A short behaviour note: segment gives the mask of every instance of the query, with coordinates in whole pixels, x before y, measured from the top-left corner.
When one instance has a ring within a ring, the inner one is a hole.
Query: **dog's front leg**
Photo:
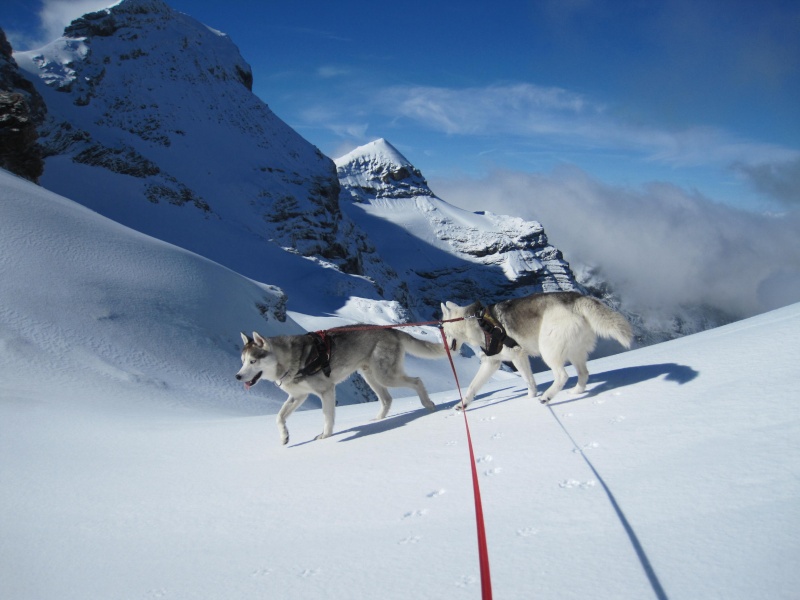
[[[336,401],[335,398],[335,387],[331,385],[331,388],[322,393],[320,396],[322,403],[322,410],[324,419],[323,432],[314,439],[320,440],[331,436],[333,431],[334,423],[334,417]]]
[[[464,398],[464,407],[468,406],[474,399],[476,395],[489,379],[499,368],[501,364],[501,359],[484,355],[481,358],[481,363],[478,371],[469,386]],[[455,407],[460,410],[462,406]]]
[[[282,406],[278,414],[276,419],[282,444],[285,445],[289,442],[289,434],[286,425],[286,419],[307,399],[307,394],[295,396],[290,395]]]

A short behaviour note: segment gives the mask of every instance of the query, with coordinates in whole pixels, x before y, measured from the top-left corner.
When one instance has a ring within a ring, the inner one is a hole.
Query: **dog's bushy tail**
[[[405,351],[415,356],[423,358],[439,358],[445,356],[446,350],[442,341],[434,342],[425,341],[417,338],[403,331],[396,330],[400,335],[403,345]]]
[[[630,348],[633,336],[630,324],[624,316],[606,306],[597,299],[586,296],[582,296],[576,300],[574,307],[576,312],[585,318],[597,336],[614,339],[626,348]]]

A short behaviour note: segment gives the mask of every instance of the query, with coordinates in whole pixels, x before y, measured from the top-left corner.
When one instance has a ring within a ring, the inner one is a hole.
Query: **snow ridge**
[[[543,226],[539,222],[485,212],[473,213],[458,208],[438,198],[430,188],[419,170],[386,140],[380,139],[356,149],[335,161],[342,189],[340,204],[343,212],[363,229],[369,231],[379,254],[386,258],[409,290],[410,302],[417,313],[427,318],[433,317],[443,299],[469,303],[478,299],[497,301],[511,296],[544,291],[573,290],[578,288],[568,264],[559,251],[548,242]]]

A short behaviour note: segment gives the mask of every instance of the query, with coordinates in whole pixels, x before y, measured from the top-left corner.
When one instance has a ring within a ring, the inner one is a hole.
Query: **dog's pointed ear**
[[[264,348],[262,347],[268,346],[268,343],[266,339],[256,332],[254,330],[253,335],[253,340],[255,344],[259,347]]]
[[[248,337],[244,332],[240,332],[241,338],[244,345],[248,345],[247,344],[252,342],[253,340]]]
[[[449,314],[450,312],[448,307],[445,303],[441,303],[441,307],[443,319],[445,319],[449,318]]]

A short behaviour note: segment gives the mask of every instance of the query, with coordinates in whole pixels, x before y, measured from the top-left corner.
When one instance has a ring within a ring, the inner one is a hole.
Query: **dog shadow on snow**
[[[688,366],[675,363],[663,363],[628,367],[590,374],[587,391],[577,396],[571,396],[568,392],[569,388],[575,385],[577,378],[571,376],[564,390],[549,404],[553,406],[582,401],[612,390],[659,378],[682,385],[690,382],[699,376],[699,372]],[[428,409],[421,408],[389,416],[379,421],[371,421],[334,433],[332,437],[342,442],[352,441],[368,436],[381,433],[402,427],[416,420],[432,414]],[[511,386],[476,395],[475,401],[469,406],[469,412],[486,408],[502,403],[525,398],[525,390],[516,386]],[[453,401],[437,404],[437,411],[453,410],[461,401],[456,399]],[[550,385],[550,381],[539,384],[540,393]],[[499,398],[495,396],[513,389],[515,393],[505,394]],[[487,399],[492,397],[496,397],[485,403],[479,403],[483,399]]]
[[[605,392],[659,378],[682,385],[690,382],[699,376],[699,372],[688,366],[675,363],[664,363],[635,366],[590,374],[586,392],[570,398],[562,398],[560,393],[550,404],[554,406],[579,401],[599,395]],[[571,377],[565,387],[566,391],[577,382],[577,377]]]
[[[699,376],[699,372],[688,366],[675,363],[663,363],[635,366],[595,373],[590,373],[586,391],[580,394],[573,395],[568,392],[577,382],[577,376],[571,376],[563,389],[549,405],[554,406],[582,401],[599,395],[605,392],[663,377],[664,381],[672,382],[682,385],[690,382]],[[498,390],[476,395],[475,400],[470,406],[468,411],[479,410],[520,398],[526,398],[526,388],[522,387],[519,392],[476,405],[482,398],[490,397],[504,390]],[[548,381],[538,381],[538,394],[543,393],[552,383]],[[543,372],[537,372],[536,375],[541,376]],[[459,402],[455,402],[450,406],[455,406]]]
[[[381,433],[402,427],[418,419],[434,414],[423,406],[417,409],[400,413],[394,415],[390,414],[381,420],[374,420],[334,433],[331,438],[345,436],[337,441],[346,442],[353,441],[368,436]],[[443,403],[437,405],[437,412],[451,408],[455,403]]]
[[[335,438],[345,435],[344,439],[337,440],[343,442],[351,441],[368,436],[381,433],[402,427],[418,419],[440,412],[452,411],[461,401],[457,399],[454,401],[442,402],[436,405],[436,411],[432,412],[423,407],[396,414],[390,414],[382,420],[372,420],[335,433],[330,437]],[[484,394],[476,395],[476,399],[512,389],[516,386],[510,386],[506,388],[500,389]],[[512,398],[520,397],[516,393]]]

